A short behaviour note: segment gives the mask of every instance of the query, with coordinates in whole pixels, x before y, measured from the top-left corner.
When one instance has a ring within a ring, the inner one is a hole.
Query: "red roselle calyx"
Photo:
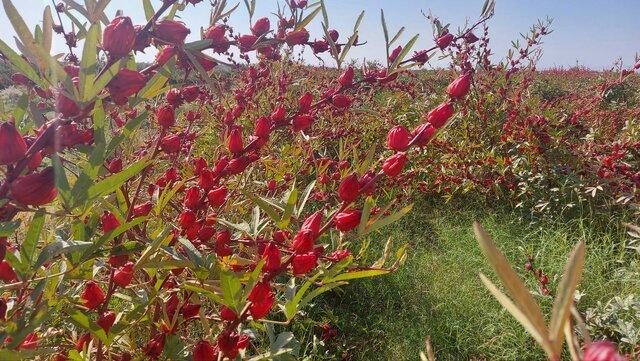
[[[393,128],[388,132],[387,137],[387,147],[392,150],[399,151],[404,151],[408,147],[410,140],[410,135],[407,129],[403,125],[398,125]]]
[[[390,177],[395,177],[401,173],[407,160],[406,154],[402,152],[393,155],[388,158],[383,164],[382,169],[385,174]]]
[[[104,29],[102,40],[102,48],[108,53],[111,58],[120,58],[127,55],[134,47],[136,39],[136,32],[130,18],[125,16],[120,16],[113,19]]]
[[[13,181],[10,186],[10,193],[12,198],[18,203],[25,205],[31,205],[35,206],[42,205],[52,202],[57,195],[54,179],[55,179],[54,170],[52,167],[48,167],[39,172],[20,177]]]
[[[353,84],[354,76],[354,71],[352,67],[349,67],[342,73],[338,79],[339,82],[341,86],[346,87],[350,86]]]
[[[165,128],[172,127],[175,123],[175,115],[173,106],[168,104],[164,104],[157,109],[156,114],[156,120],[158,124]]]
[[[186,38],[190,31],[182,22],[166,19],[164,19],[157,22],[153,25],[152,32],[155,37],[164,42],[171,44],[182,44]]]
[[[341,200],[346,203],[350,203],[354,201],[359,196],[360,188],[360,184],[357,175],[353,173],[344,178],[340,184],[338,190],[338,194]]]
[[[105,332],[106,333],[108,333],[115,321],[116,315],[114,312],[110,311],[105,311],[107,312],[102,313],[96,322]]]
[[[256,36],[260,36],[269,32],[270,30],[270,22],[268,18],[264,17],[259,19],[258,19],[251,28],[252,33]]]
[[[285,37],[285,41],[289,46],[302,45],[307,43],[309,39],[309,34],[307,30],[303,28],[303,29],[288,32]]]
[[[292,263],[292,269],[294,275],[301,275],[307,273],[317,266],[317,258],[316,253],[310,252],[305,254],[297,254],[293,256]]]
[[[114,283],[121,287],[127,287],[131,283],[133,276],[133,271],[134,265],[132,262],[128,262],[115,272],[113,278]]]
[[[436,41],[437,46],[441,49],[443,49],[449,46],[453,40],[454,39],[454,35],[450,33],[448,33],[439,37]]]
[[[85,306],[90,309],[94,309],[101,305],[105,301],[106,297],[104,293],[100,287],[93,281],[86,282],[86,284],[81,296]]]
[[[466,73],[455,80],[451,83],[449,85],[446,90],[449,95],[453,98],[461,98],[467,95],[470,89],[471,81],[471,73]]]
[[[346,210],[341,212],[336,216],[335,220],[335,224],[336,228],[342,232],[347,232],[357,227],[360,222],[361,216],[361,212],[358,210]]]
[[[14,163],[23,158],[27,151],[27,146],[23,138],[17,130],[14,124],[9,122],[2,122],[0,125],[0,149],[3,149],[0,153],[0,165],[6,165]]]
[[[439,128],[443,126],[454,113],[454,108],[452,103],[447,102],[440,105],[434,109],[430,111],[427,115],[427,119],[435,128]]]

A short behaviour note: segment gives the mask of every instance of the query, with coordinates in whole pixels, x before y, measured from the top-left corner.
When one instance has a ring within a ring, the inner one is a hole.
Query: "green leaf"
[[[35,264],[33,268],[38,269],[47,262],[60,255],[78,251],[82,251],[88,249],[94,244],[90,242],[81,242],[69,240],[58,240],[54,242],[49,244],[42,249]]]
[[[150,21],[155,13],[155,11],[152,4],[150,0],[143,0],[143,5],[145,16],[147,22]]]
[[[412,210],[413,204],[411,204],[398,211],[384,218],[380,219],[376,219],[374,223],[367,227],[363,234],[367,234],[382,228],[398,220],[410,211]]]
[[[67,178],[66,173],[62,165],[61,160],[58,154],[54,154],[51,158],[52,164],[54,170],[55,180],[56,187],[59,195],[66,207],[67,206],[73,204],[74,198]]]
[[[568,261],[564,271],[563,276],[559,285],[553,307],[551,319],[549,327],[550,337],[553,343],[556,354],[560,354],[562,349],[563,341],[563,332],[566,324],[570,318],[571,307],[573,303],[575,293],[577,286],[580,281],[583,269],[585,258],[585,245],[584,241],[576,245]]]
[[[262,198],[252,193],[247,192],[243,194],[245,194],[248,198],[262,209],[274,222],[278,223],[282,219],[276,208]]]
[[[309,198],[314,187],[315,187],[316,182],[315,180],[308,184],[307,186],[303,192],[301,200],[299,206],[297,207],[296,216],[300,217]]]
[[[220,296],[216,293],[193,284],[187,283],[181,285],[182,289],[193,291],[212,300],[217,303],[229,307],[231,306]]]
[[[529,321],[538,334],[543,335],[547,335],[548,333],[541,310],[539,306],[501,252],[496,248],[488,234],[484,230],[479,223],[474,222],[474,232],[481,248],[486,257],[514,301],[517,308]]]
[[[147,261],[151,256],[155,254],[160,247],[164,244],[168,244],[173,237],[173,235],[168,228],[161,232],[159,236],[155,238],[155,239],[152,243],[141,255],[134,266],[134,269],[139,269],[145,267]]]
[[[4,345],[5,347],[10,349],[15,348],[25,339],[28,334],[32,332],[50,317],[51,313],[45,307],[41,307],[33,312],[27,324],[19,328],[17,332],[11,334],[12,340],[10,343]]]
[[[419,33],[412,38],[407,43],[402,49],[400,53],[396,58],[390,68],[392,71],[396,69],[400,63],[403,60],[413,47],[419,37]]]
[[[295,205],[297,202],[297,191],[295,182],[294,182],[291,189],[285,196],[287,199],[283,214],[281,219],[278,223],[278,227],[282,229],[287,228],[290,222],[291,216],[293,213]]]
[[[390,40],[389,44],[390,46],[396,41],[397,41],[404,31],[405,29],[405,27],[401,27],[394,37]]]
[[[45,222],[45,213],[42,211],[37,211],[33,216],[30,222],[24,241],[22,242],[20,254],[22,258],[22,262],[32,263],[37,244]]]
[[[138,217],[127,223],[122,224],[110,232],[101,236],[97,241],[93,242],[91,246],[84,252],[82,258],[80,258],[82,263],[92,257],[103,245],[115,238],[126,232],[136,226],[147,221],[149,219],[146,217]]]
[[[295,29],[295,30],[299,30],[307,26],[318,14],[322,9],[322,7],[318,7],[306,16],[303,20],[298,23]]]
[[[357,235],[360,236],[364,235],[371,213],[372,208],[375,206],[375,202],[371,196],[370,196],[365,199],[360,222],[357,228]]]
[[[39,86],[44,89],[48,88],[48,85],[33,68],[30,64],[6,44],[4,41],[0,40],[0,51],[9,61],[18,72],[24,75],[35,83]]]
[[[74,310],[68,314],[72,322],[78,326],[88,331],[95,336],[97,336],[103,343],[108,344],[108,339],[106,334],[103,329],[94,322],[91,321],[88,316],[79,310]]]
[[[317,288],[312,291],[302,299],[298,305],[298,308],[301,309],[303,308],[316,297],[323,293],[324,293],[338,287],[348,284],[348,282],[337,282],[333,283],[327,284],[321,286]]]
[[[13,361],[32,360],[37,358],[38,356],[49,355],[58,351],[54,348],[39,348],[35,350],[19,350],[21,351],[5,349],[0,349],[0,360],[7,361]]]
[[[238,314],[242,287],[240,280],[235,274],[235,273],[229,270],[222,270],[220,276],[220,284],[223,298],[228,305]]]
[[[89,199],[91,199],[109,194],[113,192],[131,178],[139,174],[149,163],[149,159],[143,158],[122,171],[112,175],[95,184],[89,188],[87,194]]]
[[[96,97],[107,85],[119,72],[125,60],[124,59],[120,59],[113,64],[96,79],[91,88],[89,92],[85,94],[85,99],[92,99]]]
[[[93,95],[93,88],[97,71],[97,57],[98,39],[101,30],[100,23],[95,23],[90,27],[84,42],[82,58],[80,65],[79,79],[80,99],[83,102],[87,102],[91,100],[90,95]]]
[[[171,71],[174,69],[175,61],[173,59],[166,64],[158,71],[154,75],[145,85],[138,93],[138,97],[142,99],[150,99],[155,97],[162,93],[171,73]]]
[[[288,320],[292,319],[298,309],[298,305],[304,296],[307,291],[313,284],[313,282],[323,273],[319,272],[312,277],[307,280],[300,288],[292,299],[285,304],[285,314]]]
[[[368,270],[352,271],[340,274],[334,277],[329,280],[324,280],[323,283],[331,283],[350,280],[354,279],[365,278],[369,278],[381,275],[387,274],[391,271],[380,269],[380,270],[376,269],[374,270]]]
[[[20,226],[21,222],[20,220],[14,220],[16,221],[4,222],[0,222],[0,237],[7,237],[13,234],[14,231]]]

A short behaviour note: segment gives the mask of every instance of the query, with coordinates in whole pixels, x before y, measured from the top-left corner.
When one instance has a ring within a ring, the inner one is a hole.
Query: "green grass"
[[[624,233],[616,222],[594,229],[585,221],[572,221],[567,223],[549,222],[528,227],[518,224],[516,215],[507,211],[494,210],[473,202],[466,204],[432,205],[420,201],[411,213],[375,240],[377,252],[388,237],[392,236],[397,243],[409,242],[412,246],[406,264],[394,274],[373,279],[357,281],[339,291],[326,296],[318,304],[320,309],[313,312],[311,317],[331,320],[339,332],[339,337],[330,343],[333,354],[339,354],[341,359],[358,360],[416,360],[429,335],[438,360],[490,359],[495,360],[541,360],[545,357],[532,340],[506,311],[502,309],[480,282],[477,275],[482,271],[498,282],[478,247],[471,226],[474,219],[479,221],[533,289],[538,288],[531,274],[526,274],[522,269],[528,253],[537,254],[537,264],[549,275],[551,290],[556,286],[567,256],[577,241],[587,239],[587,258],[581,290],[584,294],[579,306],[581,310],[619,294],[640,293],[640,282],[625,282],[614,277],[613,271],[632,256],[624,253]],[[548,312],[552,300],[540,297],[544,310]],[[372,250],[369,253],[371,262],[380,255]]]

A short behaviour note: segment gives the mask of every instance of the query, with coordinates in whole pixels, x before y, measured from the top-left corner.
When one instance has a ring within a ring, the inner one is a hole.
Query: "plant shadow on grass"
[[[478,219],[533,291],[537,289],[536,281],[522,271],[522,265],[526,260],[526,254],[540,252],[538,265],[551,277],[551,290],[557,285],[567,256],[578,238],[595,236],[578,232],[575,226],[550,227],[543,225],[528,229],[515,222],[516,216],[508,211],[496,210],[482,204],[463,202],[445,205],[419,201],[412,212],[399,222],[375,238],[367,255],[369,264],[378,258],[387,239],[392,236],[396,247],[405,242],[411,243],[408,260],[396,273],[372,279],[356,281],[338,291],[325,294],[317,303],[319,307],[310,314],[311,318],[330,321],[338,331],[338,337],[328,342],[330,358],[352,360],[416,360],[420,351],[424,349],[425,340],[429,335],[438,360],[544,360],[544,354],[510,315],[500,307],[478,279],[478,273],[482,272],[497,280],[477,245],[472,229],[472,222]],[[638,292],[637,283],[633,288],[610,280],[613,259],[617,257],[615,244],[616,234],[599,237],[597,241],[605,250],[596,254],[589,252],[582,290],[586,293],[580,308],[593,305],[598,300],[606,300],[620,292]],[[549,297],[537,297],[545,312],[549,312],[552,301]]]

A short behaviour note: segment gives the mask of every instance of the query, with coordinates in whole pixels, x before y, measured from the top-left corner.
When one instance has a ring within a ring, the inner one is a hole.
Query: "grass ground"
[[[374,279],[355,282],[338,292],[327,296],[318,304],[324,317],[332,320],[339,332],[338,338],[333,341],[334,353],[340,358],[352,360],[416,360],[426,338],[430,336],[438,360],[490,359],[495,360],[532,360],[543,359],[543,355],[530,338],[509,314],[505,312],[480,283],[477,274],[482,271],[496,281],[475,240],[471,226],[474,219],[479,221],[493,237],[496,244],[527,279],[533,290],[537,288],[532,276],[521,271],[528,253],[537,254],[538,263],[549,276],[552,291],[556,286],[567,256],[577,241],[587,239],[588,253],[581,290],[584,294],[579,307],[582,311],[599,300],[606,301],[615,295],[640,294],[640,281],[631,282],[615,278],[614,272],[622,263],[629,262],[630,255],[625,253],[625,235],[616,222],[593,229],[588,222],[576,220],[566,223],[548,222],[528,227],[518,224],[516,215],[507,211],[496,210],[473,202],[442,206],[419,202],[410,215],[382,235],[378,241],[382,244],[391,234],[398,243],[409,242],[412,246],[407,263],[396,273]],[[549,298],[539,297],[547,312],[551,303]],[[371,253],[372,261],[379,256]]]

